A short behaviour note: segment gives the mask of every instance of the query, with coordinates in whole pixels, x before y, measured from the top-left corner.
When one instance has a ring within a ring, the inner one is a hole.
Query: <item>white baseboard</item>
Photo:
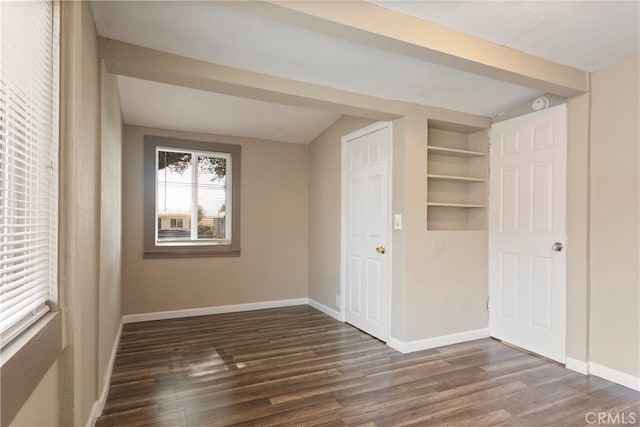
[[[567,357],[565,361],[565,366],[566,368],[584,375],[593,375],[632,389],[640,392],[640,377],[636,377],[599,364],[594,362],[587,362],[581,361]]]
[[[123,324],[148,321],[189,317],[215,314],[219,314],[263,309],[284,307],[308,304],[308,298],[293,299],[269,301],[243,304],[219,306],[157,312],[123,315]]]
[[[489,332],[487,328],[472,330],[448,335],[412,341],[406,342],[398,340],[394,338],[390,338],[387,345],[396,350],[403,353],[407,353],[435,348],[464,342],[489,337]]]
[[[589,363],[568,357],[566,357],[565,362],[565,366],[566,368],[584,375],[589,375]]]
[[[339,321],[343,321],[342,317],[340,312],[329,307],[317,301],[310,298],[308,300],[308,305],[330,316]]]
[[[86,425],[86,427],[94,427],[98,417],[99,417],[99,410],[100,404],[98,400],[96,400],[93,404]]]
[[[640,391],[640,377],[636,377],[593,362],[589,362],[589,370],[590,374],[594,375],[607,380],[611,381],[629,388],[633,390]]]
[[[113,369],[121,337],[123,326],[123,322],[121,319],[118,332],[116,336],[108,363],[103,378],[103,387],[98,400],[96,400],[92,406],[89,418],[86,425],[88,427],[94,427],[98,417],[102,414],[107,398]]]

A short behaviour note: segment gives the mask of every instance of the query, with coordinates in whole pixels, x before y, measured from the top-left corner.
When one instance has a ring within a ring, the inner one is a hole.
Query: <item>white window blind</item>
[[[59,55],[59,3],[48,1],[0,2],[0,344],[5,345],[50,309],[50,304],[57,299],[57,222],[58,200],[58,117]]]

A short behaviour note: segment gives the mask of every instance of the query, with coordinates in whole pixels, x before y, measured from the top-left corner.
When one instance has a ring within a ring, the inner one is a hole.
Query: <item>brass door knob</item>
[[[380,246],[376,248],[376,251],[381,254],[384,254],[386,250],[384,246]]]

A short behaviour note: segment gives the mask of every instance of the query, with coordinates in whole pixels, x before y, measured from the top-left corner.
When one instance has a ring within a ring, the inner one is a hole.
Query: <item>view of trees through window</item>
[[[158,148],[157,153],[156,187],[157,237],[158,242],[192,241],[197,240],[229,240],[230,221],[227,217],[226,203],[230,193],[227,187],[227,174],[230,167],[230,158],[226,153],[192,152],[183,150],[177,151],[166,148]]]

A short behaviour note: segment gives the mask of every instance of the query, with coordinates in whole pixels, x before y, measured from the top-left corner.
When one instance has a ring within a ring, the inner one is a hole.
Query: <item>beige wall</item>
[[[122,208],[127,220],[123,222],[122,306],[124,314],[132,314],[248,303],[307,297],[308,290],[308,147],[304,145],[153,129],[125,125],[123,141],[123,167]],[[219,258],[163,259],[143,259],[143,138],[145,134],[236,144],[242,145],[241,246],[241,257]]]
[[[403,230],[394,232],[393,251],[401,251],[398,260],[394,254],[394,287],[401,287],[396,292],[400,297],[404,296],[404,302],[395,301],[393,305],[404,306],[404,313],[395,314],[393,322],[404,322],[404,333],[396,337],[405,341],[413,341],[486,328],[487,320],[486,302],[488,291],[487,246],[487,231],[426,231],[427,165],[427,148],[428,134],[426,117],[408,117],[394,123],[394,132],[402,127],[403,137],[403,146],[394,145],[394,200],[394,213],[403,213]],[[404,284],[400,281],[403,274]],[[401,320],[396,316],[405,316]]]
[[[412,239],[410,254],[407,261],[406,304],[406,325],[405,340],[409,341],[442,336],[487,328],[488,318],[486,303],[488,295],[487,238],[487,231],[427,231]]]
[[[405,283],[406,277],[406,233],[402,230],[392,229],[392,259],[391,313],[390,336],[398,340],[404,341],[406,328],[405,317],[406,311],[405,307],[406,295]],[[392,136],[392,214],[403,214],[406,195],[405,190],[405,175],[404,171],[405,155],[405,141],[408,118],[402,118],[393,121]]]
[[[318,136],[309,146],[309,298],[335,310],[340,310],[336,305],[336,295],[340,295],[340,253],[341,179],[341,140],[343,136],[374,123],[374,121],[350,116],[342,116],[337,121]]]
[[[101,80],[101,133],[100,160],[101,166],[100,189],[100,249],[98,311],[99,318],[98,331],[99,340],[98,347],[98,390],[100,393],[108,379],[103,376],[110,371],[109,361],[120,328],[121,316],[121,224],[121,198],[122,120],[119,95],[116,78],[102,66]]]
[[[588,297],[588,217],[588,201],[589,179],[588,169],[589,143],[589,94],[567,100],[567,238],[568,239],[566,265],[566,357],[584,362],[588,361],[588,312],[589,308]]]
[[[639,236],[640,202],[639,198],[640,174],[640,106],[640,56],[635,56],[592,74],[591,81],[592,99],[591,122],[591,266],[591,332],[590,349],[591,361],[636,377],[640,377],[640,287],[639,264],[640,255]]]
[[[68,346],[63,355],[61,381],[65,396],[62,402],[61,425],[83,425],[89,417],[90,412],[97,395],[97,349],[100,242],[100,67],[97,57],[97,39],[89,5],[85,3],[65,2],[63,6],[65,30],[68,38],[65,46],[69,46],[65,83],[63,93],[65,98],[61,155],[61,168],[63,175],[61,182],[61,251],[63,258],[61,262],[61,288],[64,294],[61,305],[65,318],[64,324]]]
[[[56,427],[60,425],[59,418],[58,370],[59,368],[58,362],[54,363],[38,385],[36,389],[18,413],[10,425],[12,427]]]
[[[415,311],[410,306],[410,300],[415,297],[419,287],[418,281],[427,277],[418,278],[416,274],[420,266],[412,264],[419,255],[414,251],[420,249],[415,246],[426,237],[426,208],[427,186],[426,174],[427,160],[427,118],[421,114],[402,118],[393,122],[393,196],[392,206],[393,214],[401,214],[403,218],[403,230],[393,230],[392,239],[393,266],[392,271],[392,292],[391,337],[403,341],[414,340],[416,328],[428,329],[433,326],[420,322],[419,326],[411,324],[416,320]],[[412,333],[407,332],[412,328]]]

